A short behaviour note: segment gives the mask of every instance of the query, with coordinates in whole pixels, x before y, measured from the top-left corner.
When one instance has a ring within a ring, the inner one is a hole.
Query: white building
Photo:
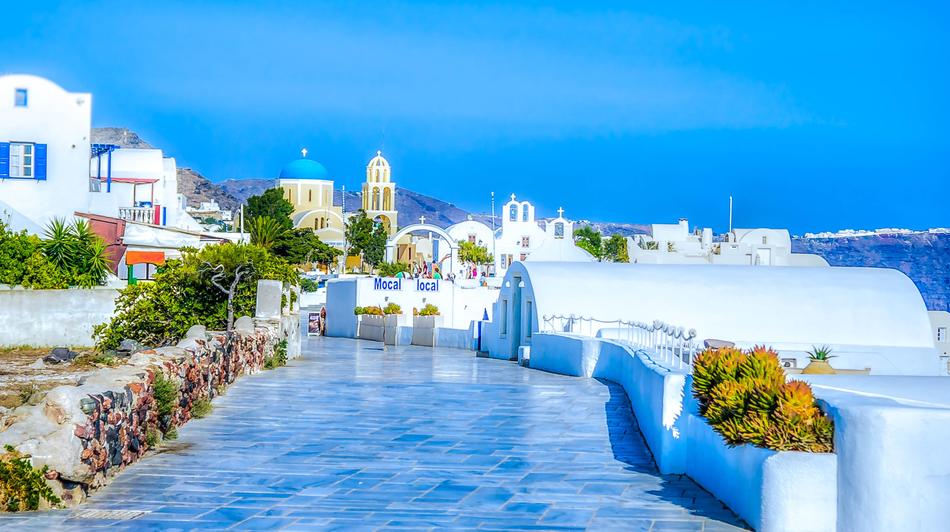
[[[483,343],[494,358],[516,357],[519,347],[532,345],[532,334],[542,331],[563,332],[564,317],[573,325],[570,331],[595,336],[617,333],[618,321],[652,323],[656,320],[694,332],[699,343],[713,339],[731,342],[745,349],[758,344],[770,345],[800,368],[807,364],[807,351],[815,345],[830,345],[835,355],[835,368],[859,370],[870,368],[871,375],[947,375],[947,367],[937,351],[924,301],[913,282],[898,270],[873,268],[793,267],[753,268],[737,266],[663,265],[600,263],[527,262],[513,265],[505,278],[493,314],[494,320],[483,329]]]
[[[177,196],[177,171],[174,159],[164,157],[160,149],[121,149],[117,146],[90,143],[92,96],[87,93],[69,93],[49,80],[29,75],[0,75],[0,216],[15,229],[23,229],[40,234],[52,218],[71,219],[77,213],[93,214],[158,225],[176,226],[180,212]]]
[[[628,252],[631,263],[650,264],[713,264],[791,266],[828,266],[827,262],[818,255],[792,253],[790,233],[784,229],[733,229],[722,242],[714,241],[712,229],[707,228],[690,231],[688,220],[682,219],[676,224],[651,224],[651,235],[638,235],[628,239]]]

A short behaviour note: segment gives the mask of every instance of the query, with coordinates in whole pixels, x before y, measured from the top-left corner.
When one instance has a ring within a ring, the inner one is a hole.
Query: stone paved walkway
[[[726,530],[742,524],[713,497],[684,476],[659,476],[641,437],[622,389],[617,385],[524,369],[510,362],[476,358],[467,352],[402,346],[383,352],[376,343],[321,338],[304,340],[304,356],[285,368],[242,379],[217,401],[212,416],[189,423],[172,446],[131,466],[78,510],[0,516],[3,528],[78,529],[107,526],[138,530],[207,529],[359,530],[460,529],[503,530],[521,529]],[[111,513],[89,516],[91,510],[126,510],[147,512],[129,521]]]

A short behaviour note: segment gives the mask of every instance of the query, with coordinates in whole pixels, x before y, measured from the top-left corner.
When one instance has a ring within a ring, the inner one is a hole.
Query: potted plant
[[[829,362],[831,358],[835,358],[831,354],[832,350],[827,346],[823,346],[819,347],[813,346],[811,351],[807,352],[809,359],[809,363],[802,371],[803,374],[835,374],[836,372]]]
[[[424,346],[434,346],[434,339],[435,329],[442,326],[442,317],[437,306],[431,304],[427,304],[420,310],[414,309],[413,316],[413,323],[412,344]]]
[[[383,309],[377,306],[368,306],[366,307],[355,307],[354,312],[359,318],[358,338],[362,339],[376,341],[382,341],[383,335],[383,326],[384,314]]]

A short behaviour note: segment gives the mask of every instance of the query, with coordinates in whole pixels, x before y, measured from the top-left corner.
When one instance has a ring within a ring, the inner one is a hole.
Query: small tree
[[[342,252],[336,248],[325,243],[310,229],[297,229],[285,232],[276,239],[270,249],[276,255],[286,259],[293,264],[308,264],[312,262],[327,265],[333,263]]]
[[[260,217],[269,217],[276,221],[280,226],[286,230],[292,229],[293,225],[291,218],[294,208],[292,204],[284,198],[284,193],[282,188],[271,188],[259,195],[248,198],[244,214],[248,220]]]
[[[629,263],[629,258],[627,246],[627,239],[619,234],[613,234],[610,238],[603,242],[603,255],[605,259],[614,262]]]
[[[213,265],[207,261],[203,263],[206,269],[206,273],[210,273],[210,281],[212,285],[216,287],[227,296],[227,331],[233,330],[234,316],[234,299],[241,279],[253,270],[253,263],[247,263],[239,264],[233,271],[233,277],[230,283],[227,287],[223,284],[229,275],[223,264]]]
[[[602,236],[600,232],[588,225],[574,231],[574,239],[577,246],[587,251],[596,259],[601,262],[604,258]]]
[[[459,245],[459,260],[466,264],[479,265],[489,264],[493,262],[493,257],[485,246],[480,246],[474,243],[466,241],[462,241]]]

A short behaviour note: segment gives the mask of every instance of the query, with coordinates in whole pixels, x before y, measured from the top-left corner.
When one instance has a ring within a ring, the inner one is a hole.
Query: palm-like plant
[[[47,259],[55,266],[68,271],[76,265],[71,263],[78,249],[74,228],[62,218],[54,218],[47,226],[45,230],[45,239],[42,244],[42,250]]]
[[[84,267],[86,273],[95,285],[102,285],[111,269],[108,258],[106,254],[107,246],[105,242],[93,233],[93,239],[89,245],[85,248],[86,254]]]
[[[266,216],[260,216],[251,219],[249,222],[249,230],[252,244],[254,244],[265,249],[270,249],[274,244],[287,231],[276,219]]]
[[[810,360],[823,361],[827,361],[835,357],[831,355],[832,351],[830,347],[826,346],[812,346],[812,350],[808,351],[807,353]]]

